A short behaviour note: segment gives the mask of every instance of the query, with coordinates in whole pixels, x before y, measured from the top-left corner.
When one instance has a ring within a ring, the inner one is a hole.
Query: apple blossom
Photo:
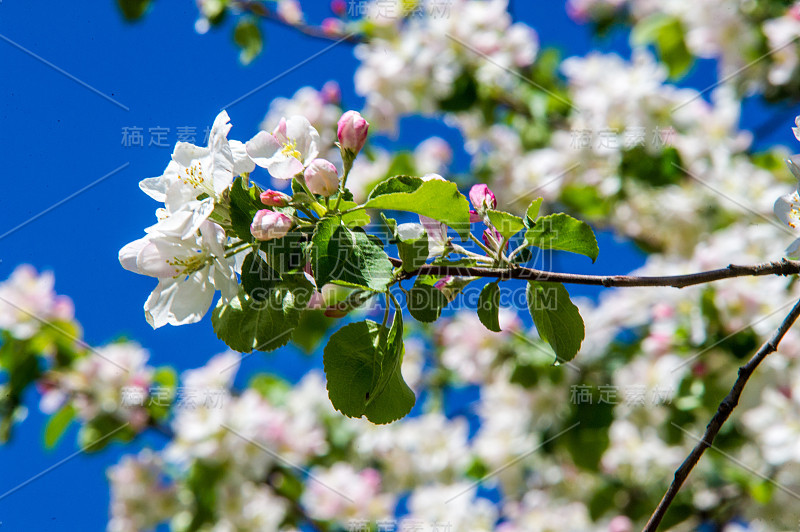
[[[495,209],[497,206],[497,201],[493,192],[484,184],[477,184],[472,187],[469,192],[469,197],[473,206],[479,213],[483,213],[488,209]]]
[[[256,239],[264,241],[281,238],[285,236],[290,231],[294,224],[292,218],[284,214],[267,209],[262,209],[256,213],[250,229],[251,233]]]
[[[119,251],[119,260],[123,268],[133,272],[158,278],[160,282],[145,303],[145,312],[148,323],[155,328],[168,324],[179,325],[198,322],[210,306],[215,291],[220,290],[225,301],[234,297],[238,290],[238,283],[231,263],[225,256],[224,246],[226,239],[224,230],[214,222],[206,221],[201,224],[199,232],[190,239],[183,239],[173,234],[160,232],[158,223],[147,236],[126,245]]]
[[[268,190],[261,193],[260,198],[263,204],[267,206],[278,207],[283,207],[287,206],[290,202],[292,198],[288,195],[278,191],[272,190]]]
[[[320,136],[316,129],[312,126],[307,118],[297,115],[288,119],[282,118],[272,134],[262,130],[246,143],[246,151],[257,165],[267,169],[274,178],[289,180],[302,173],[307,163],[316,158],[319,153]]]
[[[368,134],[369,124],[357,111],[350,110],[343,114],[338,122],[337,135],[340,143],[343,150],[351,152],[353,157],[360,152],[364,145]]]
[[[339,184],[339,176],[335,165],[329,161],[324,159],[316,159],[310,162],[304,173],[304,177],[306,184],[311,192],[326,197],[332,196],[338,190]]]
[[[34,336],[44,323],[55,320],[68,321],[74,319],[74,307],[71,299],[65,296],[56,295],[53,289],[55,282],[54,275],[50,272],[39,273],[30,265],[21,265],[16,268],[8,279],[0,284],[0,329],[9,331],[12,336],[19,339],[26,339]]]

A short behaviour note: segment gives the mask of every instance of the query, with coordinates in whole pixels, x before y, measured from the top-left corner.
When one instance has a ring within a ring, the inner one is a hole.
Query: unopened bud
[[[338,122],[337,135],[342,148],[355,154],[359,153],[365,144],[368,133],[369,123],[356,111],[350,110],[343,114]]]
[[[264,209],[257,212],[251,225],[251,234],[258,240],[265,241],[284,237],[293,227],[293,220],[287,215],[266,209]]]
[[[288,205],[291,200],[291,196],[278,191],[272,190],[268,190],[261,193],[260,198],[263,204],[267,206],[271,206],[284,207]]]
[[[309,164],[304,173],[305,182],[311,192],[325,197],[329,197],[337,191],[339,186],[339,178],[337,170],[334,164],[324,159],[315,159]]]

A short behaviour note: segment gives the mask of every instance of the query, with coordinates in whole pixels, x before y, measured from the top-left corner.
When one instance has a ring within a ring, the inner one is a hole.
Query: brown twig
[[[402,274],[401,281],[418,275],[476,277],[484,277],[504,279],[530,280],[610,287],[648,287],[659,286],[681,288],[736,277],[776,275],[791,275],[800,273],[800,261],[785,260],[744,266],[731,264],[726,268],[682,275],[662,276],[637,276],[625,275],[603,276],[550,272],[519,266],[507,268],[470,267],[437,265],[426,265],[414,271]],[[403,263],[398,259],[390,258],[395,267]]]
[[[738,377],[729,393],[720,404],[716,412],[707,426],[703,438],[694,448],[675,473],[674,478],[658,506],[643,529],[643,532],[655,532],[657,528],[684,482],[695,466],[706,449],[711,446],[716,436],[738,403],[743,390],[747,382],[760,363],[770,354],[776,351],[781,340],[800,316],[800,301],[798,301],[773,335],[744,366],[739,368]]]

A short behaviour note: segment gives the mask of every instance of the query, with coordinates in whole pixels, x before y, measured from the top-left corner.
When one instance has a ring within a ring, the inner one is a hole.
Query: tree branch
[[[786,276],[800,273],[800,261],[785,260],[744,266],[731,264],[726,268],[682,275],[662,276],[633,276],[627,275],[601,276],[551,272],[518,266],[503,269],[480,267],[468,267],[437,265],[426,265],[412,272],[403,273],[398,280],[403,280],[419,275],[473,277],[483,277],[503,279],[532,280],[543,282],[558,282],[570,284],[593,285],[608,287],[648,287],[659,286],[681,288],[736,277],[776,275]],[[389,258],[395,267],[403,263],[399,259]]]
[[[770,354],[776,351],[781,340],[800,316],[800,301],[798,301],[773,335],[744,366],[739,368],[738,377],[729,393],[720,404],[716,412],[707,426],[703,438],[694,448],[675,473],[673,480],[659,504],[644,527],[643,532],[655,532],[657,528],[684,482],[695,466],[706,449],[711,446],[716,436],[738,403],[744,387],[754,371],[763,360]]]
[[[307,24],[302,22],[298,23],[292,23],[282,18],[276,13],[266,7],[260,2],[248,1],[241,1],[238,6],[241,9],[250,13],[255,16],[282,26],[296,30],[305,35],[313,38],[331,41],[342,41],[355,44],[363,41],[362,37],[356,33],[333,34],[325,31],[322,27]]]

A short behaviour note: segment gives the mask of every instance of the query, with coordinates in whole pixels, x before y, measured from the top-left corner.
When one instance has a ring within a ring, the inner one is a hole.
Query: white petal
[[[205,200],[192,202],[188,204],[183,208],[171,213],[165,218],[147,230],[149,234],[157,233],[166,236],[176,237],[184,240],[194,238],[201,225],[206,221],[213,211],[215,205],[212,198],[206,198]]]
[[[303,171],[303,163],[294,157],[274,157],[267,166],[269,172],[272,177],[283,180],[289,180],[291,179]]]
[[[149,240],[146,238],[141,238],[126,245],[120,250],[118,255],[119,261],[122,267],[127,270],[136,273],[141,273],[138,268],[138,257],[144,247],[148,245]]]
[[[800,251],[800,239],[797,239],[788,246],[785,252],[786,256],[790,258],[798,258],[798,251]]]
[[[196,146],[190,143],[184,142],[177,142],[172,155],[172,160],[183,167],[191,167],[193,161],[206,156],[209,152],[208,148]]]
[[[170,161],[162,176],[143,179],[139,184],[140,189],[154,200],[164,202],[167,191],[178,179],[179,166],[174,161]]]
[[[422,238],[425,233],[425,229],[421,224],[409,223],[405,223],[397,226],[397,233],[400,240],[405,241],[411,240],[412,241]]]
[[[266,169],[270,158],[274,156],[276,152],[280,151],[281,146],[274,136],[264,131],[261,131],[245,144],[247,154],[251,157],[255,164]]]
[[[156,288],[145,303],[145,315],[148,322],[154,329],[167,324],[180,325],[199,322],[210,307],[215,290],[208,277],[208,268],[194,273],[185,280],[165,279],[160,281]]]
[[[247,153],[245,144],[239,141],[231,140],[229,142],[232,154],[233,154],[233,174],[236,176],[251,172],[255,169],[255,164]]]
[[[774,212],[777,217],[792,228],[798,228],[798,222],[800,222],[800,197],[796,191],[791,194],[785,195],[778,198],[774,205]]]
[[[224,109],[216,117],[209,135],[209,148],[213,150],[214,146],[218,144],[222,140],[227,141],[227,136],[232,126],[230,123],[230,119],[228,114]]]
[[[319,151],[320,138],[319,134],[306,117],[302,116],[293,116],[286,121],[287,138],[292,139],[296,142],[296,148],[301,154],[302,162],[308,162],[318,157]]]

